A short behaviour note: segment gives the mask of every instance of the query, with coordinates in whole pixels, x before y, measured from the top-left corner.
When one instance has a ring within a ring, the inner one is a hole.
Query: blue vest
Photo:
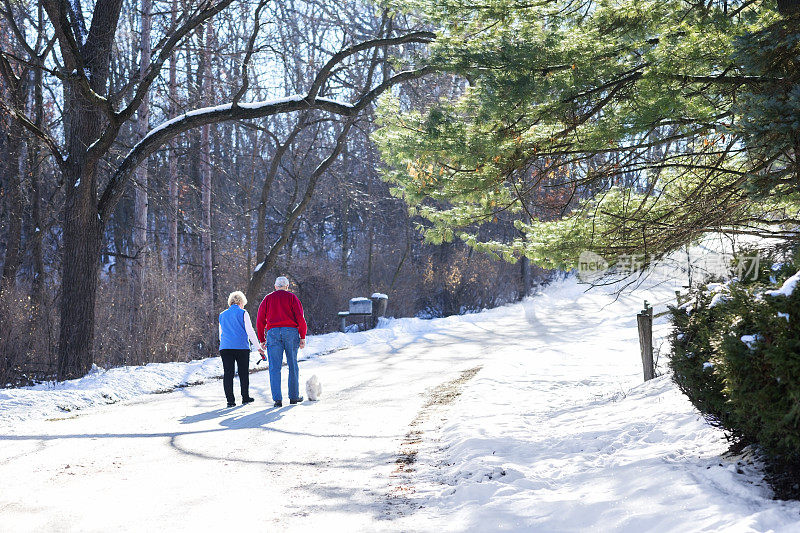
[[[219,322],[221,329],[221,337],[219,349],[250,349],[248,338],[244,323],[244,315],[245,311],[237,305],[233,304],[219,315]]]

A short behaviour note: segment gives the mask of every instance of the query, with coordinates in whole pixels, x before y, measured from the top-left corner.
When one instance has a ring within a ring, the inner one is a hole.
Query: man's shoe
[[[290,400],[290,404],[295,404],[303,402],[304,398],[302,396],[296,399],[292,399]]]
[[[278,407],[282,407],[282,401],[276,401],[275,403],[274,401],[273,407],[278,408]]]
[[[255,401],[254,398],[250,397],[242,399],[242,405],[251,403]]]
[[[236,403],[234,402],[228,402],[227,405],[227,407],[235,407],[236,405]]]

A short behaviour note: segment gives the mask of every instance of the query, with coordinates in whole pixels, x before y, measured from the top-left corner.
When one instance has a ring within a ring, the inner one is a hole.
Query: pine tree
[[[523,3],[513,0],[492,0],[475,7],[459,2],[419,1],[414,7],[427,23],[439,26],[439,37],[428,59],[438,70],[463,81],[460,94],[422,109],[403,108],[399,99],[384,98],[381,111],[382,127],[375,136],[389,165],[385,175],[414,212],[425,218],[424,232],[431,243],[460,238],[476,248],[510,260],[526,257],[545,267],[574,265],[581,250],[591,249],[611,258],[624,254],[658,256],[719,228],[792,238],[785,225],[797,223],[800,131],[796,104],[799,90],[797,14],[780,15],[775,5],[744,2],[694,4],[665,0],[582,3],[566,2]],[[499,241],[486,238],[480,228],[500,215],[516,225],[517,238]],[[558,209],[553,209],[552,196],[559,199]]]

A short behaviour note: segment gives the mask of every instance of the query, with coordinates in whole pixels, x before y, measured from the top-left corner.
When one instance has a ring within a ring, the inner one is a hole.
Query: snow
[[[300,367],[301,382],[315,374],[325,393],[319,400],[272,410],[267,372],[251,373],[252,404],[225,409],[218,359],[94,371],[81,380],[0,392],[0,478],[26,481],[0,487],[0,513],[4,530],[200,530],[241,528],[295,531],[796,531],[800,502],[774,502],[751,457],[724,455],[728,445],[720,431],[707,425],[666,375],[642,384],[636,318],[643,298],[665,307],[677,284],[652,284],[618,297],[607,288],[588,291],[571,277],[522,302],[475,314],[437,319],[381,319],[378,329],[357,333],[311,336]],[[654,344],[665,353],[670,327],[663,316],[654,323]],[[210,382],[161,394],[144,394],[196,381]]]
[[[186,112],[162,123],[155,127],[147,133],[137,145],[167,128],[190,117],[229,110],[234,106],[232,102],[219,105],[200,108]],[[258,109],[273,106],[284,103],[297,102],[301,101],[305,95],[296,94],[286,97],[254,102],[238,102],[237,107],[248,109]]]
[[[758,342],[764,338],[759,334],[753,334],[751,335],[745,335],[741,336],[740,340],[751,350],[753,350]]]
[[[729,301],[729,297],[725,291],[728,289],[728,284],[734,280],[732,280],[727,283],[711,283],[707,285],[707,289],[715,294],[709,304],[710,309],[711,308],[715,307],[721,303]]]
[[[22,421],[84,410],[90,407],[109,404],[136,398],[145,394],[160,393],[221,378],[223,372],[221,361],[217,356],[188,362],[154,363],[141,366],[125,366],[106,370],[95,366],[87,376],[79,379],[61,382],[48,382],[29,387],[0,390],[0,416],[3,421],[15,420]],[[381,317],[377,329],[348,334],[338,332],[307,337],[307,347],[300,351],[298,359],[302,361],[346,348],[376,343],[384,343],[396,336],[391,326],[413,331],[419,328],[424,329],[428,324],[413,326],[406,322],[420,319],[389,319]],[[250,356],[251,368],[262,358],[255,350]]]
[[[785,319],[788,323],[790,319],[790,315],[788,313],[778,312],[777,314],[779,318],[785,318]]]
[[[260,271],[263,266],[264,266],[264,262],[261,262],[256,266],[254,271],[256,272]]]
[[[725,302],[729,300],[727,296],[724,294],[720,292],[721,293],[717,293],[713,296],[709,306],[711,308],[715,307],[721,303]]]
[[[375,299],[388,299],[388,295],[381,293],[375,292],[377,293],[373,293],[370,298]]]
[[[792,295],[797,284],[798,280],[800,280],[800,272],[798,272],[786,280],[783,284],[780,289],[765,291],[764,294],[775,297],[780,296],[785,296],[787,297]]]
[[[219,105],[200,108],[186,112],[173,118],[161,123],[148,132],[133,148],[131,152],[135,151],[139,145],[143,143],[153,136],[167,128],[190,117],[226,111],[232,109],[233,103],[229,102]],[[241,102],[237,103],[237,107],[245,109],[256,110],[283,104],[300,102],[306,98],[306,95],[300,94],[296,94],[285,97],[253,102]],[[315,102],[329,103],[347,108],[351,108],[352,104],[329,98],[316,97]]]
[[[75,182],[74,187],[74,188],[78,188],[80,186],[81,180],[80,178]]]

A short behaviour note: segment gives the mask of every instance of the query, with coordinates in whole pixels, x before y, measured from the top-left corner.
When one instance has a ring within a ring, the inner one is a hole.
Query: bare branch
[[[248,292],[253,293],[256,287],[262,286],[264,277],[277,261],[279,254],[291,237],[296,221],[305,210],[312,198],[318,180],[337,159],[346,145],[347,136],[356,119],[355,115],[347,118],[338,136],[333,150],[315,169],[309,177],[305,192],[299,203],[290,209],[286,216],[280,236],[273,244],[267,254],[260,262],[260,267],[254,271],[248,284]]]
[[[401,72],[385,80],[358,100],[355,104],[349,104],[326,98],[320,98],[310,101],[308,96],[296,95],[292,97],[270,101],[236,105],[227,104],[186,113],[155,128],[130,151],[109,181],[100,199],[99,211],[105,221],[123,192],[124,186],[133,170],[151,154],[178,134],[200,126],[232,120],[246,120],[310,109],[316,109],[347,117],[354,117],[363,110],[383,92],[395,84],[418,78],[434,71],[431,66],[415,70]]]
[[[37,55],[33,48],[30,45],[21,31],[15,19],[14,19],[12,6],[9,0],[3,0],[6,7],[6,9],[2,11],[4,16],[8,22],[18,42],[31,57]]]
[[[42,0],[42,4],[54,29],[56,37],[59,41],[62,56],[65,63],[65,68],[69,71],[75,69],[82,72],[84,67],[83,60],[80,48],[74,38],[64,7],[65,2],[58,0]]]
[[[422,77],[435,72],[435,68],[431,66],[427,66],[419,69],[404,71],[398,73],[386,79],[380,84],[361,97],[352,107],[350,113],[355,114],[359,113],[367,107],[379,96],[384,92],[393,86],[401,83]]]
[[[190,18],[181,26],[173,31],[162,47],[158,55],[141,78],[133,98],[124,109],[112,115],[108,124],[98,140],[92,147],[90,157],[95,157],[108,151],[115,140],[122,124],[128,120],[138,108],[154,82],[164,64],[170,57],[173,51],[183,38],[202,24],[231,4],[233,0],[224,0],[199,11],[196,15]]]
[[[132,99],[124,109],[117,113],[116,120],[121,123],[129,119],[139,106],[142,100],[159,74],[164,63],[168,60],[176,46],[182,41],[185,36],[230,5],[233,0],[223,0],[200,11],[196,15],[187,20],[183,25],[172,32],[170,38],[165,42],[158,55],[141,78],[140,82]]]
[[[429,43],[436,39],[435,33],[424,31],[420,31],[392,38],[382,38],[362,42],[342,50],[333,55],[317,74],[309,89],[307,99],[312,100],[316,98],[325,83],[328,79],[333,69],[346,58],[361,51],[377,47],[392,46],[409,43]]]
[[[253,53],[255,42],[261,26],[260,19],[261,12],[269,0],[261,0],[255,11],[254,18],[254,28],[249,39],[244,59],[242,65],[242,85],[233,97],[232,103],[234,107],[237,106],[240,100],[249,88],[249,82],[248,67]]]
[[[37,126],[23,113],[11,105],[3,99],[0,99],[0,107],[5,111],[15,120],[30,132],[38,138],[42,140],[54,157],[60,166],[64,164],[64,159],[56,142],[51,136]]]

